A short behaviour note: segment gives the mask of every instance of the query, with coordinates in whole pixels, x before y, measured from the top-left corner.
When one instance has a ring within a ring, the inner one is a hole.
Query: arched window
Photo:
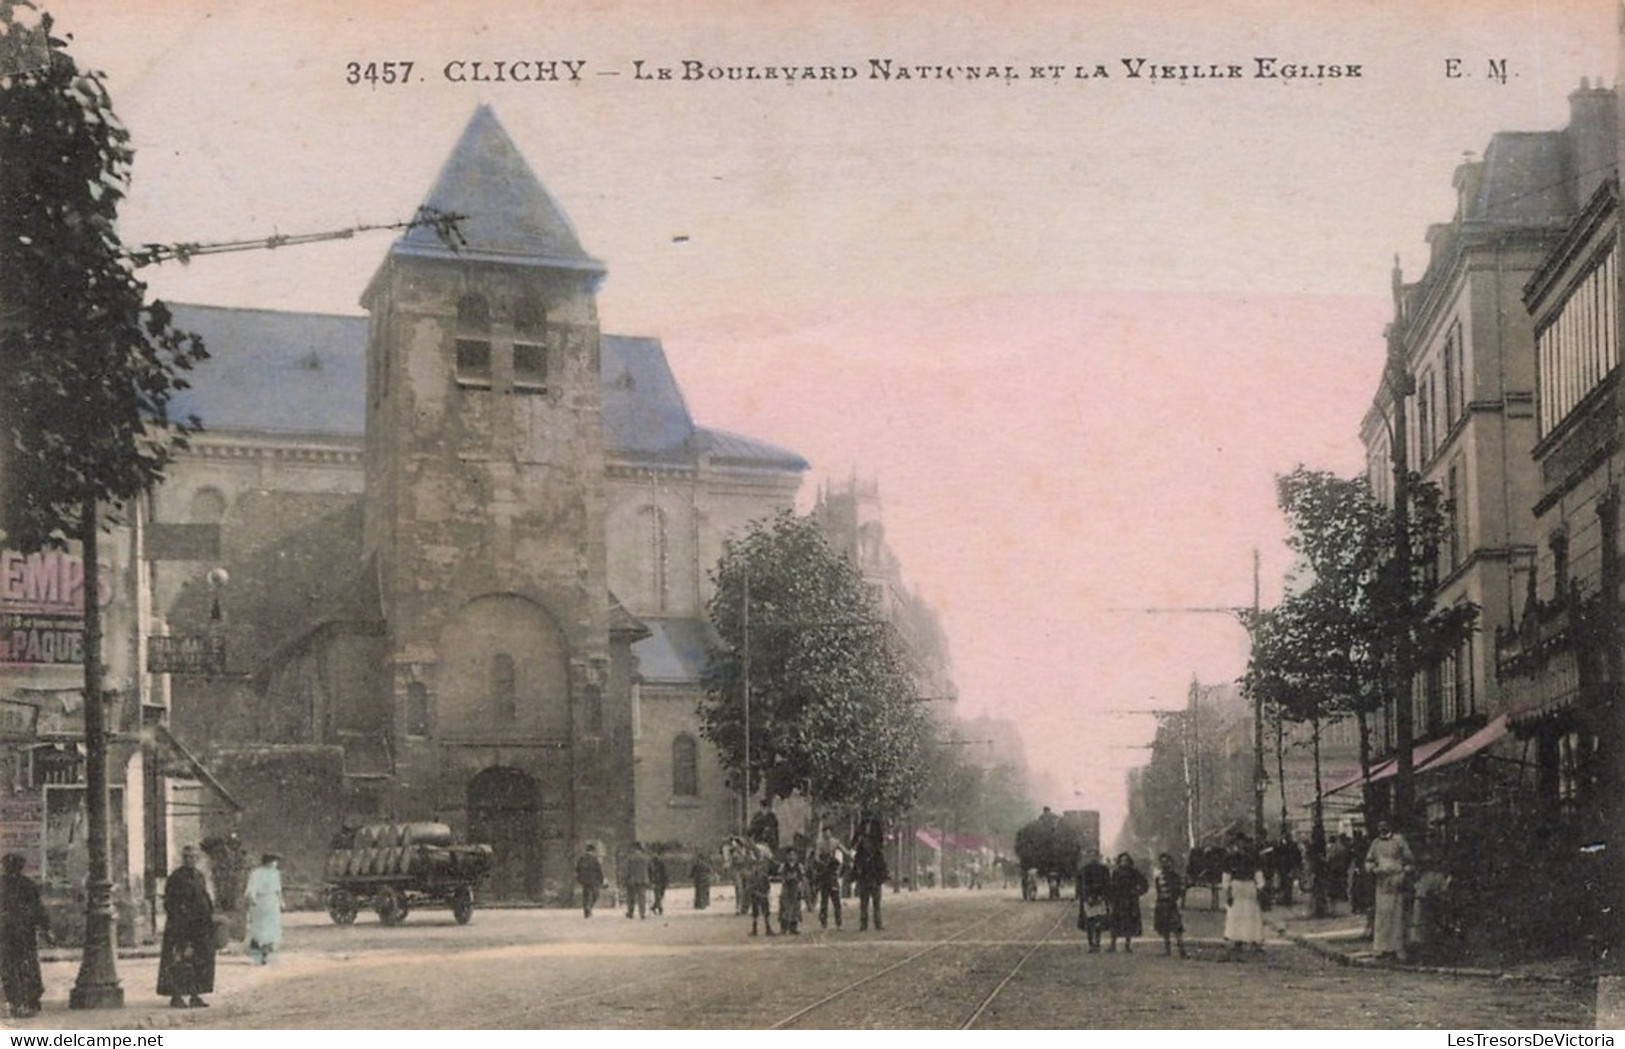
[[[462,296],[457,303],[456,374],[459,383],[470,385],[489,385],[491,378],[490,314],[486,300],[478,294],[470,293]]]
[[[219,489],[212,486],[204,486],[196,490],[191,498],[188,513],[188,522],[200,524],[220,524],[223,520],[227,507],[226,498]]]
[[[672,795],[680,797],[697,797],[699,793],[697,743],[693,737],[685,733],[677,736],[672,743]]]

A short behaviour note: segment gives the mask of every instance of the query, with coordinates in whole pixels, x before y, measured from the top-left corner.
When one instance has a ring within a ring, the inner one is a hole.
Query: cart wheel
[[[474,900],[471,888],[465,886],[457,889],[452,899],[452,913],[457,923],[461,925],[466,924],[471,920],[474,909]]]
[[[337,925],[352,925],[357,915],[359,907],[356,898],[346,890],[336,889],[330,892],[327,902],[327,907],[330,917]]]
[[[400,891],[392,888],[385,888],[380,890],[374,900],[374,909],[383,925],[394,926],[401,924],[406,918],[408,911],[406,899]]]

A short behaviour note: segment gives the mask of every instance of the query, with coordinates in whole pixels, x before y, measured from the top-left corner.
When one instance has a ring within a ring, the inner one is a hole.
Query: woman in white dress
[[[247,905],[247,933],[249,942],[246,953],[257,964],[265,965],[282,938],[282,919],[283,896],[279,870],[279,858],[274,852],[262,855],[261,864],[250,872],[243,896]]]
[[[1260,896],[1264,883],[1262,867],[1249,839],[1241,834],[1227,856],[1221,884],[1226,904],[1224,937],[1233,952],[1240,953],[1248,944],[1257,953],[1262,953],[1264,935]]]

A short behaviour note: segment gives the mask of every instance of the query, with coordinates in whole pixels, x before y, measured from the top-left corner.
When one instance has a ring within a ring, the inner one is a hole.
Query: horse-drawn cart
[[[364,906],[373,909],[384,926],[399,925],[413,908],[428,905],[450,906],[456,922],[464,925],[473,917],[475,885],[491,870],[492,846],[480,844],[454,844],[451,828],[439,823],[378,823],[348,829],[333,839],[327,859],[325,903],[334,923],[350,925]]]

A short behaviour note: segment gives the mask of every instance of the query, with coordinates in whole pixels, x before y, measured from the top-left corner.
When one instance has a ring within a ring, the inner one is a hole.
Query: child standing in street
[[[1155,932],[1163,938],[1165,956],[1172,953],[1172,942],[1177,943],[1179,956],[1184,959],[1188,956],[1183,940],[1183,924],[1180,906],[1184,890],[1184,880],[1175,867],[1173,857],[1166,852],[1159,855],[1158,868],[1153,879],[1155,897],[1153,922]]]
[[[766,936],[774,936],[773,917],[771,913],[771,883],[767,861],[760,857],[753,857],[745,875],[745,882],[749,897],[749,902],[752,924],[750,936],[758,936],[758,918],[766,925]]]

